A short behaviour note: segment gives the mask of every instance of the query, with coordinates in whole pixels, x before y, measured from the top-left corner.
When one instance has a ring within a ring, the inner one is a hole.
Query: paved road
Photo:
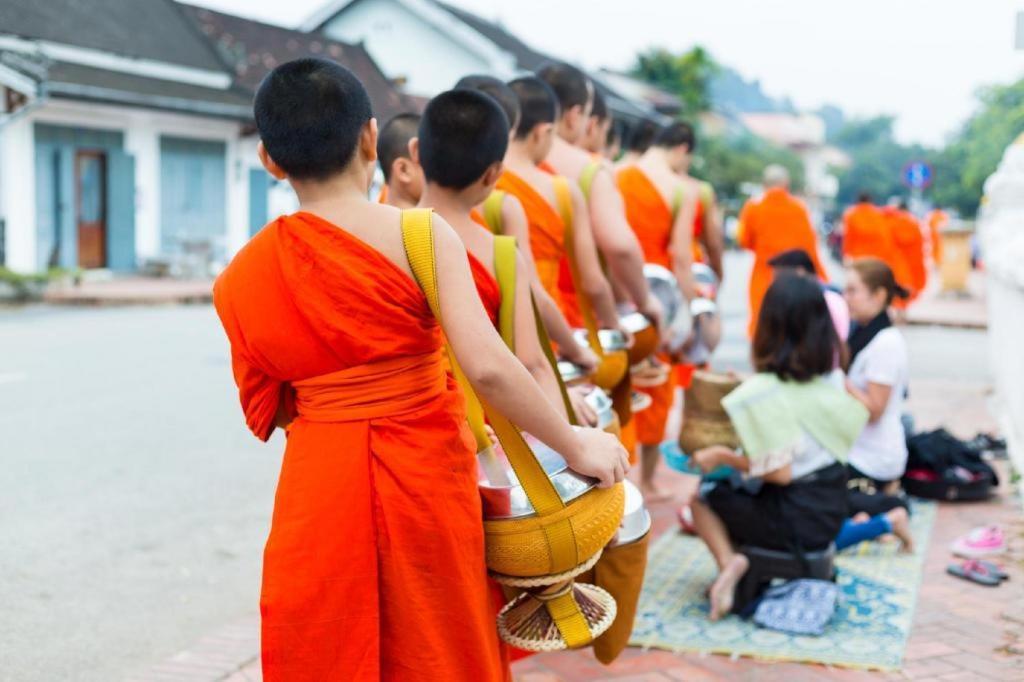
[[[261,445],[244,428],[231,379],[226,344],[212,309],[205,307],[66,309],[40,307],[0,311],[0,667],[0,681],[113,680],[179,652],[208,632],[256,612],[260,555],[268,524],[282,441]],[[985,383],[987,377],[985,336],[980,331],[909,329],[913,377]],[[730,253],[722,298],[727,334],[715,360],[718,366],[744,368],[747,363],[745,289],[749,257]]]

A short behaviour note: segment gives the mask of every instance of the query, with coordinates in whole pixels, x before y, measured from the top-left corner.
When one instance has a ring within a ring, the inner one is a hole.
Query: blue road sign
[[[933,182],[933,172],[930,165],[922,161],[915,161],[905,165],[902,171],[902,180],[905,185],[914,189],[922,189],[927,187]]]

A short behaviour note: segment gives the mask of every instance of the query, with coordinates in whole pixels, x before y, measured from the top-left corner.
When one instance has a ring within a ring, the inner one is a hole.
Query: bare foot
[[[642,482],[640,487],[645,503],[649,504],[667,501],[674,497],[674,492],[661,488],[653,482],[647,483]]]
[[[722,570],[710,590],[710,620],[716,621],[728,615],[732,610],[736,585],[749,568],[749,560],[742,554],[737,553],[733,556]]]
[[[860,512],[852,517],[851,522],[858,524],[863,523],[869,521],[871,517],[865,512]]]
[[[892,532],[901,542],[901,552],[911,554],[914,552],[914,543],[910,528],[910,523],[909,516],[906,510],[901,507],[888,512],[887,516],[892,527]]]

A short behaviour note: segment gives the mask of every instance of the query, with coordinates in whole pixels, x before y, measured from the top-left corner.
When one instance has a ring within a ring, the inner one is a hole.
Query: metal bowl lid
[[[601,388],[596,388],[585,396],[585,400],[598,415],[598,421],[597,428],[603,429],[609,426],[615,420],[615,414],[612,400]]]
[[[609,352],[625,350],[628,348],[626,337],[620,330],[604,329],[598,330],[598,338],[603,350]],[[587,330],[575,330],[574,335],[577,341],[584,345],[589,345]]]
[[[651,327],[650,321],[642,314],[638,312],[634,312],[620,316],[620,324],[631,333],[635,334]]]
[[[581,367],[567,360],[559,360],[557,363],[558,370],[561,377],[564,382],[569,383],[585,379],[587,376]]]
[[[676,320],[680,317],[686,307],[686,303],[679,289],[678,283],[675,277],[667,268],[653,264],[645,264],[643,270],[652,294],[657,298],[662,305],[665,317],[664,324],[666,328],[671,327]]]
[[[650,529],[652,521],[649,513],[644,504],[643,496],[637,487],[630,480],[623,481],[625,494],[624,513],[617,536],[616,546],[631,543],[641,538]]]

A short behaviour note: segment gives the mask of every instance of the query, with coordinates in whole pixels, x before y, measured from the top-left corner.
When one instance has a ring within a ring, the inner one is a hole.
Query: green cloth
[[[807,382],[783,381],[772,373],[759,373],[745,381],[721,401],[728,414],[749,458],[758,459],[768,454],[792,449],[798,446],[805,432],[841,462],[845,462],[851,448],[868,421],[868,411],[861,403],[823,376]]]

